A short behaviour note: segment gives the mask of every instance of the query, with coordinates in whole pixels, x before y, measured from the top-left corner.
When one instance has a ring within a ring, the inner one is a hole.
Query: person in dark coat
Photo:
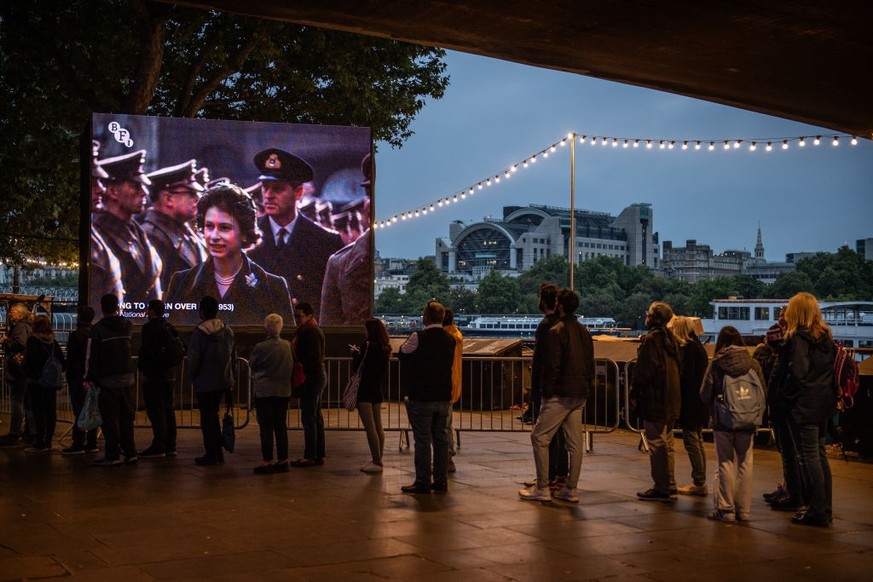
[[[223,321],[229,325],[258,323],[269,313],[276,313],[293,326],[294,317],[287,285],[281,277],[271,274],[244,254],[243,250],[255,244],[260,234],[256,226],[254,205],[249,195],[236,186],[228,183],[219,183],[208,190],[199,201],[197,207],[197,224],[206,241],[209,257],[206,262],[196,267],[178,272],[172,276],[165,298],[171,321],[180,324],[196,324],[200,319],[195,307],[203,296],[218,297]]]
[[[637,361],[634,368],[631,400],[637,414],[644,422],[645,435],[649,445],[651,472],[654,484],[650,489],[637,493],[638,498],[645,500],[670,501],[675,495],[673,427],[679,415],[681,405],[679,347],[675,339],[666,327],[674,314],[667,303],[656,301],[649,308],[646,314],[648,333],[643,339],[638,351]]]
[[[78,419],[85,402],[85,395],[84,382],[87,344],[95,313],[94,309],[87,305],[79,305],[77,312],[77,328],[68,336],[67,349],[66,376],[71,404],[74,415],[74,419]],[[95,453],[99,450],[97,444],[98,428],[92,429],[86,432],[78,428],[78,424],[74,421],[72,427],[72,445],[60,451],[65,455],[77,455],[87,453]]]
[[[364,342],[358,345],[352,346],[353,360],[353,368],[361,374],[357,399],[358,413],[365,430],[371,455],[371,462],[361,467],[361,471],[368,473],[381,473],[383,469],[382,457],[384,450],[385,436],[381,419],[381,408],[383,400],[383,387],[388,371],[388,365],[391,353],[390,339],[382,321],[373,317],[365,321],[366,337]]]
[[[683,443],[691,464],[692,483],[677,487],[678,494],[705,496],[708,492],[706,482],[706,460],[702,430],[707,426],[709,418],[709,409],[699,398],[699,390],[705,374],[709,360],[706,351],[694,331],[692,319],[686,317],[676,316],[671,321],[669,327],[680,347],[680,381],[681,401],[680,414],[678,423],[682,431]]]
[[[782,364],[781,393],[786,405],[789,432],[796,452],[802,487],[802,501],[807,509],[799,511],[792,519],[795,524],[826,527],[832,522],[832,478],[829,464],[825,451],[826,430],[828,421],[836,411],[835,383],[833,366],[836,350],[829,326],[823,321],[817,299],[810,294],[801,292],[790,299],[785,315],[787,328],[783,354],[780,358]]]
[[[171,342],[175,341],[178,333],[164,318],[165,304],[160,300],[152,300],[148,305],[147,311],[148,321],[142,328],[138,367],[144,376],[142,391],[146,406],[146,410],[152,429],[153,437],[151,445],[138,455],[142,458],[157,458],[176,455],[177,431],[174,398],[176,367],[167,367],[163,358],[170,349]]]
[[[27,391],[28,385],[25,368],[25,356],[27,343],[32,333],[32,325],[33,315],[24,303],[15,303],[9,308],[8,321],[8,332],[3,338],[3,349],[5,357],[5,379],[11,386],[10,394],[11,414],[9,430],[0,442],[4,446],[16,447],[20,445],[24,437],[28,437],[35,433],[35,426],[31,421],[33,416],[29,402]]]
[[[264,235],[262,240],[248,255],[268,272],[285,278],[295,302],[304,301],[311,303],[317,318],[320,313],[320,301],[327,262],[330,256],[343,247],[343,240],[337,232],[326,230],[297,212],[297,204],[304,193],[304,184],[312,181],[314,177],[312,168],[305,161],[290,153],[272,147],[255,155],[254,164],[261,173],[259,179],[262,185],[265,214],[257,223]]]
[[[57,416],[57,393],[60,387],[43,384],[41,376],[44,365],[52,354],[65,367],[65,357],[54,335],[50,318],[44,314],[35,318],[33,325],[33,333],[27,341],[25,367],[36,430],[36,438],[33,446],[23,449],[27,453],[46,453],[51,451]]]
[[[300,402],[300,412],[304,433],[304,456],[290,463],[293,467],[308,467],[324,465],[325,441],[324,421],[321,407],[323,394],[327,381],[327,375],[324,365],[325,337],[316,320],[313,306],[307,302],[300,302],[294,307],[298,323],[298,328],[292,343],[295,360],[301,363],[305,377],[304,383],[298,387]]]

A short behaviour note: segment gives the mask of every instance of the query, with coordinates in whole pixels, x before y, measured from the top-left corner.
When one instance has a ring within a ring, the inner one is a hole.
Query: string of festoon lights
[[[766,153],[776,150],[787,150],[793,147],[805,148],[809,145],[815,147],[825,144],[835,147],[847,142],[854,147],[858,142],[857,136],[846,134],[834,134],[768,138],[736,139],[666,139],[636,138],[570,133],[568,135],[520,161],[465,188],[416,208],[395,214],[387,219],[374,222],[374,228],[386,228],[400,222],[422,217],[463,201],[479,192],[500,184],[502,180],[508,180],[520,170],[526,170],[533,167],[573,141],[578,139],[578,143],[611,148],[631,149],[693,151],[730,151],[741,150]]]

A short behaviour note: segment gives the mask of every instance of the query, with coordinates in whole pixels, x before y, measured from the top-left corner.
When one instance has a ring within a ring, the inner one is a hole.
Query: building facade
[[[618,216],[584,210],[575,210],[576,230],[575,241],[570,242],[571,220],[570,209],[538,205],[504,207],[502,219],[487,218],[469,225],[457,220],[449,225],[449,237],[441,237],[436,240],[436,266],[449,276],[474,281],[480,279],[493,269],[510,275],[526,272],[539,261],[553,256],[574,257],[577,264],[601,256],[617,257],[629,266],[644,265],[657,270],[660,258],[657,233],[653,231],[653,212],[650,203],[637,203],[625,208]]]

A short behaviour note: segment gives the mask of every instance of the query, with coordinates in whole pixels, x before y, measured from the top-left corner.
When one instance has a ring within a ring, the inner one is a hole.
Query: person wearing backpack
[[[151,300],[148,305],[147,312],[148,322],[142,327],[138,366],[144,377],[143,392],[147,414],[152,427],[153,439],[151,445],[138,454],[140,458],[157,458],[176,455],[176,441],[177,433],[174,400],[174,390],[177,366],[182,362],[179,353],[180,338],[177,330],[164,319],[165,303],[160,300]]]
[[[36,429],[36,439],[33,446],[23,449],[27,453],[47,453],[52,451],[52,441],[56,424],[57,392],[62,388],[65,357],[57,341],[55,340],[50,318],[41,314],[33,321],[33,333],[27,341],[25,360],[25,369]]]
[[[836,350],[829,326],[823,321],[817,299],[809,293],[801,292],[790,299],[785,313],[786,327],[784,350],[780,359],[782,365],[781,390],[787,413],[789,432],[796,452],[801,484],[801,496],[805,510],[801,508],[792,519],[792,523],[827,528],[832,520],[832,478],[828,460],[825,453],[826,424],[836,411],[836,396],[833,366]]]
[[[700,391],[701,399],[712,407],[712,415],[717,461],[716,484],[714,495],[715,511],[706,517],[710,519],[729,523],[748,521],[751,507],[753,480],[753,450],[755,430],[766,404],[766,389],[760,364],[750,355],[738,330],[731,326],[725,326],[718,334],[714,357],[707,370]],[[751,406],[743,409],[744,414],[724,415],[724,409],[719,410],[721,403],[735,404],[728,393],[735,387],[731,379],[741,380],[744,397]],[[750,411],[754,411],[752,419],[745,417]]]

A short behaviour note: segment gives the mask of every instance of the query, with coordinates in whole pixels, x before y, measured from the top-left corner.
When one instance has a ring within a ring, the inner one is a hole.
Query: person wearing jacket
[[[790,299],[785,315],[787,330],[781,359],[781,391],[787,412],[789,432],[797,455],[797,462],[801,480],[802,502],[806,509],[801,509],[792,519],[793,523],[826,528],[832,522],[832,477],[825,449],[827,420],[836,412],[835,382],[833,370],[835,347],[829,326],[823,321],[817,299],[809,293],[801,292]]]
[[[587,329],[578,322],[575,312],[579,305],[579,297],[573,290],[561,289],[557,296],[557,306],[558,322],[549,329],[545,347],[541,388],[542,402],[535,426],[531,434],[537,477],[536,484],[517,491],[519,495],[524,500],[547,501],[551,499],[549,485],[549,449],[552,438],[557,431],[563,428],[567,450],[570,457],[570,471],[565,485],[553,494],[556,499],[572,503],[578,503],[577,487],[582,461],[582,411],[594,381],[594,357],[593,342]]]
[[[50,318],[44,314],[35,318],[33,325],[33,333],[27,341],[25,360],[25,368],[36,430],[36,439],[33,446],[23,449],[27,453],[47,453],[52,451],[52,441],[56,425],[57,407],[57,394],[59,387],[42,385],[41,376],[43,366],[52,354],[65,366],[65,357],[54,335]]]
[[[717,414],[712,413],[717,462],[716,489],[714,493],[715,511],[708,515],[709,519],[726,522],[748,521],[751,507],[753,480],[753,450],[755,429],[743,430],[734,430],[721,424]],[[744,375],[751,369],[758,376],[762,387],[766,388],[761,366],[749,353],[738,330],[731,326],[724,326],[718,335],[715,348],[715,355],[700,388],[700,399],[711,407],[722,392],[723,380],[726,375],[733,377]]]
[[[448,473],[456,473],[456,467],[453,458],[456,454],[456,446],[453,425],[453,406],[460,399],[462,387],[463,355],[463,335],[459,329],[454,323],[454,316],[453,311],[449,308],[445,308],[443,324],[444,329],[455,339],[455,349],[452,370],[452,394],[448,411],[446,427],[449,453],[448,462]]]
[[[646,325],[649,331],[640,345],[634,370],[631,403],[637,414],[644,422],[645,435],[650,449],[650,462],[653,487],[643,492],[638,492],[637,497],[642,500],[669,501],[675,497],[673,426],[679,415],[681,405],[679,347],[675,339],[666,327],[673,317],[672,309],[667,303],[656,301],[651,304],[646,314]]]
[[[219,415],[222,399],[226,397],[236,384],[236,363],[237,357],[235,339],[232,329],[217,318],[218,310],[218,299],[206,295],[200,300],[199,310],[202,321],[191,334],[188,349],[188,361],[191,378],[200,413],[200,424],[203,437],[205,455],[195,458],[195,464],[203,466],[214,466],[224,463]]]
[[[77,312],[77,328],[68,335],[66,362],[66,376],[71,405],[74,415],[74,419],[78,419],[85,402],[86,391],[84,387],[85,368],[87,344],[95,313],[94,309],[87,305],[79,305]],[[95,428],[86,432],[78,428],[78,423],[74,421],[72,425],[72,444],[60,452],[65,455],[77,455],[98,452],[97,438],[99,429]]]
[[[15,303],[9,308],[8,323],[9,331],[3,339],[3,345],[6,359],[4,372],[6,381],[11,383],[10,397],[11,401],[11,414],[9,431],[0,442],[1,446],[20,446],[23,437],[32,435],[35,430],[35,425],[31,426],[32,415],[28,399],[27,390],[28,383],[24,366],[24,362],[27,342],[32,333],[32,323],[33,315],[23,303]]]
[[[283,473],[289,472],[288,449],[288,438],[286,418],[291,394],[291,376],[294,363],[290,342],[279,337],[284,323],[281,316],[272,312],[265,317],[264,325],[267,339],[258,343],[253,347],[249,360],[253,378],[253,389],[258,421],[262,455],[262,463],[253,469],[255,474]],[[276,461],[273,461],[273,445],[275,439]]]
[[[325,441],[324,422],[321,407],[323,392],[327,382],[326,371],[324,365],[325,337],[317,322],[313,306],[307,302],[300,302],[294,307],[298,328],[292,343],[295,359],[301,363],[306,379],[300,387],[300,412],[304,433],[304,456],[290,463],[293,467],[308,467],[324,465]]]
[[[176,456],[177,431],[174,400],[174,388],[176,376],[176,367],[167,368],[160,356],[169,350],[171,342],[176,341],[172,335],[177,333],[164,318],[165,305],[163,301],[157,299],[149,302],[147,310],[148,321],[142,326],[138,366],[144,377],[142,391],[148,417],[152,428],[153,438],[150,446],[139,454],[142,459]]]
[[[132,323],[119,314],[119,300],[116,295],[106,294],[101,299],[102,319],[91,328],[86,360],[86,388],[96,384],[100,388],[99,407],[103,423],[102,428],[105,441],[105,456],[93,464],[99,466],[117,466],[123,463],[129,465],[138,461],[134,437],[135,402],[135,377],[131,349]],[[124,456],[123,462],[121,458],[122,451]]]
[[[670,329],[680,347],[680,382],[681,402],[679,422],[682,432],[684,447],[689,457],[693,483],[677,487],[678,494],[704,496],[708,493],[706,482],[706,460],[702,430],[708,424],[709,416],[708,407],[701,401],[699,392],[709,361],[707,353],[694,331],[691,318],[676,316],[670,322]]]
[[[365,430],[371,455],[371,462],[361,467],[361,471],[368,473],[381,473],[383,469],[382,459],[384,448],[385,436],[381,419],[382,391],[384,382],[387,375],[390,356],[392,350],[388,334],[381,320],[370,318],[365,321],[366,339],[361,345],[353,346],[353,369],[360,371],[360,379],[357,400],[358,413]]]

